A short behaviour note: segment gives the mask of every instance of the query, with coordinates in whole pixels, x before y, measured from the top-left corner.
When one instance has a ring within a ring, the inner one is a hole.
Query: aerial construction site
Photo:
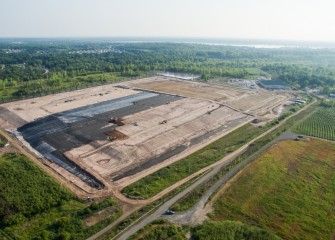
[[[80,191],[91,197],[105,196],[110,195],[149,174],[178,160],[237,128],[255,119],[269,120],[276,115],[275,109],[286,104],[292,97],[288,92],[270,91],[258,87],[254,89],[225,85],[215,85],[199,82],[182,80],[170,77],[156,76],[148,78],[125,82],[121,84],[108,85],[8,103],[0,105],[1,118],[0,124],[18,139],[46,165],[56,173],[64,178],[67,183],[74,186]]]

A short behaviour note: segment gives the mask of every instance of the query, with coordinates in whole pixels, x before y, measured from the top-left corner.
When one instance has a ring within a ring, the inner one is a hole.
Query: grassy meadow
[[[335,144],[318,140],[309,141],[289,141],[281,142],[271,148],[248,166],[247,166],[242,175],[213,205],[214,211],[210,214],[210,218],[215,221],[230,220],[240,221],[246,224],[262,227],[276,234],[284,239],[316,239],[330,239],[334,235],[335,225],[335,213],[334,209],[335,195]]]

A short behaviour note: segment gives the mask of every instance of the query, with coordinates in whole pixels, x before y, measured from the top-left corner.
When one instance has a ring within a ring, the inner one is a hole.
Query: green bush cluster
[[[208,221],[192,229],[192,239],[197,240],[257,240],[280,240],[280,238],[274,234],[263,229],[246,225],[240,222],[234,221],[226,221],[220,222]]]
[[[5,239],[32,240],[48,239],[53,240],[64,239],[79,240],[84,239],[95,233],[112,222],[122,214],[114,199],[107,199],[99,203],[93,202],[89,204],[77,199],[63,187],[35,165],[26,157],[20,154],[5,154],[0,159],[0,238],[6,235]],[[85,227],[83,223],[84,219],[108,207],[114,207],[111,215],[104,220],[90,227]]]
[[[18,154],[8,154],[0,157],[0,224],[5,225],[10,225],[22,222],[27,218],[50,209],[56,206],[60,206],[62,202],[67,201],[73,197],[68,191],[58,184],[57,184],[47,175],[29,161],[25,156]]]

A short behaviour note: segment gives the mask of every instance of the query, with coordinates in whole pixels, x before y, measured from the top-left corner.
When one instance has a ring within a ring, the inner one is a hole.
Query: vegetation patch
[[[168,193],[158,200],[155,201],[150,204],[147,205],[133,213],[125,219],[123,220],[104,235],[98,238],[100,240],[109,240],[116,237],[119,234],[136,221],[148,214],[149,214],[156,209],[162,204],[178,194],[192,184],[199,176],[198,176],[185,183]]]
[[[322,138],[335,141],[335,108],[333,107],[322,107],[309,117],[303,121],[294,128],[294,132],[310,136]]]
[[[257,228],[258,227],[249,226],[240,222],[234,221],[228,221],[218,222],[208,221],[201,225],[192,229],[192,239],[197,240],[219,240],[223,239],[228,240],[249,240],[253,239],[262,240],[279,240],[280,238],[272,233],[263,229]]]
[[[263,229],[256,227],[247,225],[240,222],[234,221],[225,221],[221,222],[208,221],[196,227],[191,229],[190,235],[192,240],[237,240],[235,239],[244,240],[256,239],[259,240],[279,240],[282,239],[272,233]],[[189,227],[183,226],[182,227],[176,226],[170,223],[167,220],[159,219],[148,225],[137,233],[130,237],[129,240],[175,240],[184,240],[188,239],[186,236],[190,231]]]
[[[10,225],[17,223],[38,213],[48,210],[53,207],[58,206],[64,201],[68,200],[73,197],[64,188],[57,184],[47,175],[29,161],[25,156],[18,154],[8,154],[0,157],[0,189],[3,189],[0,192],[0,224]]]
[[[266,130],[266,128],[261,129],[253,126],[251,124],[247,124],[223,137],[202,149],[177,162],[155,172],[128,186],[121,191],[127,196],[149,198],[157,194],[177,182],[209,165],[218,161],[228,154],[234,151],[246,143]]]
[[[71,239],[78,240],[86,238],[98,231],[113,221],[120,216],[121,212],[116,203],[112,200],[108,199],[100,203],[86,203],[82,201],[76,200],[74,196],[31,162],[28,158],[20,154],[7,154],[0,157],[0,190],[0,236],[6,239]],[[106,207],[114,207],[113,213],[104,220],[96,224],[89,228],[84,228],[83,219]]]
[[[7,143],[7,142],[6,138],[1,135],[0,136],[0,147],[4,147]]]
[[[129,240],[185,240],[188,238],[186,238],[184,230],[180,227],[178,227],[172,224],[165,220],[159,219],[148,225],[142,229],[137,233],[129,238]]]
[[[285,239],[315,239],[315,235],[320,239],[331,239],[335,225],[335,214],[333,206],[335,199],[335,176],[334,172],[335,154],[335,144],[318,140],[309,141],[287,141],[279,143],[261,156],[247,167],[242,175],[213,205],[214,211],[210,216],[212,220],[220,221],[225,220],[237,220],[249,225],[261,226]]]
[[[191,191],[183,197],[176,202],[170,209],[174,211],[185,211],[189,209],[195,205],[203,195],[214,183],[213,179],[218,180],[216,177],[213,178],[205,182],[195,189]]]

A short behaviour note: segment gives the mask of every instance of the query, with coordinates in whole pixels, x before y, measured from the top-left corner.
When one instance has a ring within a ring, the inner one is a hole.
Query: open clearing
[[[263,227],[286,239],[315,239],[316,235],[320,239],[331,239],[334,234],[335,224],[335,214],[333,204],[335,200],[335,176],[334,172],[335,154],[335,144],[318,140],[308,141],[287,141],[281,142],[274,146],[247,167],[236,182],[213,204],[214,212],[209,216],[214,220],[237,220],[249,224]]]
[[[143,111],[123,118],[124,125],[115,128],[120,132],[127,136],[127,139],[113,141],[105,144],[97,149],[88,144],[65,153],[68,158],[74,161],[79,161],[90,167],[94,171],[107,178],[112,179],[149,161],[154,161],[163,154],[168,151],[172,151],[178,148],[185,149],[192,145],[192,140],[202,136],[209,132],[224,126],[233,121],[241,122],[247,119],[244,115],[231,109],[204,101],[191,99],[183,99],[165,105]],[[139,171],[145,170],[141,168]]]
[[[234,90],[219,86],[214,87],[210,85],[196,82],[183,81],[167,79],[162,77],[157,77],[138,83],[130,83],[130,87],[131,86],[139,88],[148,89],[155,91],[175,94],[187,97],[207,99],[207,100],[211,100],[219,102],[224,100],[233,99],[244,93],[242,91],[238,91],[234,89]]]
[[[138,93],[138,91],[127,89],[117,88],[112,85],[106,85],[90,88],[69,92],[45,96],[38,98],[29,99],[15,102],[5,103],[0,106],[4,108],[15,114],[26,122],[30,122],[36,119],[47,116],[52,114],[90,105],[118,98],[127,96]],[[20,127],[19,125],[14,127]]]
[[[251,114],[262,114],[270,112],[288,99],[290,95],[263,90],[245,89],[239,89],[188,81],[180,81],[172,78],[160,77],[152,77],[123,83],[92,88],[4,104],[0,106],[1,116],[0,124],[4,128],[11,130],[24,145],[43,159],[47,159],[46,164],[58,173],[87,193],[93,194],[106,190],[105,194],[110,195],[112,189],[121,189],[134,182],[152,173],[177,161],[203,147],[238,127],[252,120]]]
[[[187,81],[183,81],[163,78],[164,77],[155,77],[139,82],[126,83],[131,86],[143,89],[147,89],[160,92],[175,94],[187,97],[198,98],[218,102],[239,110],[246,113],[256,115],[262,115],[271,110],[276,106],[285,101],[290,97],[282,92],[278,93],[261,89],[233,88],[228,86],[216,85],[212,85],[203,83]]]

